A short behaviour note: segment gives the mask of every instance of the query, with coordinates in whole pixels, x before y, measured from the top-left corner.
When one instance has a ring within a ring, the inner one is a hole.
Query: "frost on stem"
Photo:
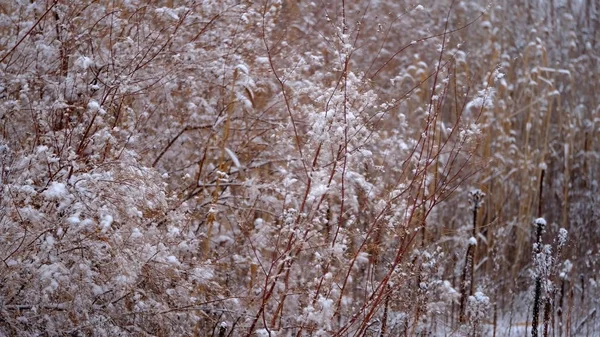
[[[544,304],[543,319],[544,329],[544,335],[546,335],[549,327],[551,298],[554,296],[556,289],[554,284],[552,278],[558,268],[561,253],[567,239],[567,230],[560,228],[556,242],[556,246],[555,253],[553,253],[553,247],[549,244],[543,245],[541,238],[546,226],[546,220],[543,218],[539,218],[534,221],[537,229],[537,234],[536,241],[533,245],[533,265],[532,276],[534,280],[534,299],[532,315],[532,328],[531,333],[533,337],[538,337],[538,328],[541,305]],[[564,265],[563,271],[560,272],[559,277],[563,280],[569,272],[571,264],[568,260]]]
[[[469,102],[467,104],[465,108],[466,111],[470,111],[472,109],[480,110],[481,111],[485,109],[489,109],[493,108],[494,104],[494,99],[496,94],[496,90],[491,87],[487,87],[484,89],[479,91],[477,95]]]
[[[566,229],[562,228],[559,231],[558,239],[558,243],[559,247],[560,247],[564,246],[567,240],[568,235],[568,231]]]
[[[473,295],[469,296],[468,301],[468,307],[467,311],[469,318],[468,325],[469,331],[468,335],[478,336],[482,334],[482,322],[488,315],[491,305],[489,297],[485,295],[482,291],[476,291]]]
[[[474,210],[476,210],[482,207],[484,203],[485,193],[478,189],[474,189],[469,192],[470,199],[469,200]]]

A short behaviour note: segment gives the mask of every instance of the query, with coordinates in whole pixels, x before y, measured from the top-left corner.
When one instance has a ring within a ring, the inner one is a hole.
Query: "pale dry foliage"
[[[515,16],[512,1],[485,7],[474,1],[385,2],[225,1],[49,1],[0,3],[0,175],[0,335],[279,336],[405,336],[452,333],[478,336],[511,312],[517,294],[532,294],[532,219],[543,216],[550,221],[548,238],[564,226],[577,244],[560,249],[573,268],[564,268],[557,256],[546,250],[545,295],[558,301],[551,309],[561,333],[599,324],[575,319],[597,305],[594,275],[598,266],[597,194],[599,105],[595,91],[598,63],[598,6],[591,2],[561,6],[530,5],[528,17]],[[485,193],[485,203],[469,206],[468,192],[474,187]]]

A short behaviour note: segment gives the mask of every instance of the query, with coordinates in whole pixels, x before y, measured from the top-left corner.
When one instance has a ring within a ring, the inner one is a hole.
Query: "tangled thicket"
[[[599,323],[577,320],[598,304],[596,281],[599,259],[598,195],[600,103],[596,95],[600,41],[599,7],[593,2],[531,2],[524,16],[511,0],[491,5],[477,1],[310,2],[298,1],[49,1],[0,3],[0,259],[0,335],[276,336],[414,336],[454,331],[477,336],[520,304],[524,320],[531,301],[520,296],[533,293],[534,279],[543,277],[544,295],[560,333]],[[560,235],[561,260],[534,238],[533,219],[544,216],[549,222],[546,237]],[[565,227],[577,245],[565,245],[566,232]]]

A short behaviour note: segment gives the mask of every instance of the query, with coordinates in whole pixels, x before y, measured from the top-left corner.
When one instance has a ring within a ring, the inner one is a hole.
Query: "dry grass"
[[[491,304],[503,320],[523,294],[532,294],[533,219],[543,217],[550,223],[542,241],[550,243],[562,227],[568,229],[571,240],[560,256],[571,261],[572,271],[557,262],[547,279],[564,287],[548,294],[557,300],[551,310],[566,332],[576,331],[597,297],[598,249],[597,173],[600,169],[598,80],[599,27],[592,14],[591,2],[548,10],[542,3],[523,11],[507,0],[501,6],[481,8],[476,2],[429,2],[423,10],[406,3],[334,3],[209,1],[194,3],[152,1],[136,7],[124,2],[39,2],[29,7],[11,3],[0,7],[5,19],[0,42],[3,184],[1,224],[3,228],[0,277],[3,310],[0,335],[47,329],[49,323],[23,308],[40,305],[63,332],[93,333],[93,323],[107,334],[122,332],[127,334],[250,336],[258,330],[286,335],[380,336],[436,333],[481,334],[491,322]],[[54,291],[25,275],[36,272],[59,264],[63,279]],[[485,192],[484,203],[474,218],[467,196],[473,188]],[[91,227],[72,234],[74,216]],[[57,186],[65,186],[66,195],[48,195]],[[75,268],[81,265],[94,266],[87,274]],[[472,235],[478,242],[467,251],[467,241]]]

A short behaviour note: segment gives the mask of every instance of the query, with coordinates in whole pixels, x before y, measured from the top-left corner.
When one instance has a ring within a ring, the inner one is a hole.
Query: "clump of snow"
[[[30,185],[23,185],[19,187],[19,191],[24,194],[27,195],[36,195],[37,193],[34,187]]]
[[[36,153],[40,153],[48,151],[48,147],[43,145],[36,147]]]
[[[175,265],[179,265],[180,263],[176,256],[172,255],[171,255],[166,258],[166,259],[168,263]]]
[[[239,64],[234,68],[238,70],[239,70],[243,73],[247,75],[248,73],[249,75],[249,70],[247,66],[244,64]]]
[[[488,297],[484,294],[481,292],[476,292],[473,297],[475,301],[479,302],[480,303],[489,304],[489,297]]]
[[[560,246],[562,246],[566,243],[568,234],[568,232],[566,229],[562,228],[559,231],[558,242]]]
[[[326,194],[329,189],[327,185],[325,184],[318,184],[311,190],[309,196],[309,200],[317,200],[325,194]]]
[[[460,295],[448,280],[444,280],[442,283],[441,288],[442,286],[444,296],[445,296],[452,299],[458,298]]]
[[[91,58],[84,56],[80,56],[75,62],[75,66],[83,70],[86,70],[95,63],[93,61]]]
[[[98,113],[102,115],[106,113],[106,112],[96,100],[90,100],[88,103],[87,107],[90,112],[94,113]]]
[[[332,299],[319,296],[316,307],[310,306],[304,308],[304,312],[308,321],[314,323],[318,326],[327,330],[331,330],[332,319],[334,312],[335,308],[334,303]]]
[[[541,217],[535,220],[535,224],[538,226],[540,226],[545,227],[546,225],[547,224],[545,219]]]
[[[218,245],[233,244],[234,242],[234,241],[230,236],[226,235],[220,235],[214,238],[214,242]]]
[[[114,278],[114,282],[119,285],[125,285],[128,283],[129,279],[126,275],[120,274],[121,275],[116,275]]]
[[[500,69],[496,69],[493,73],[494,80],[495,82],[499,82],[505,77],[504,73],[501,72]]]
[[[477,124],[473,123],[471,123],[468,127],[468,128],[460,130],[459,135],[461,142],[466,142],[470,140],[475,138],[481,134],[481,130]]]
[[[468,297],[469,307],[468,311],[470,316],[472,320],[477,321],[487,317],[487,312],[490,306],[490,298],[480,291],[476,291],[473,295]]]
[[[72,215],[66,220],[68,224],[72,225],[76,225],[80,223],[81,222],[80,215],[81,214],[77,213]]]
[[[45,239],[45,240],[40,247],[42,251],[50,251],[54,246],[55,242],[55,238],[51,235],[47,235]]]
[[[51,264],[44,264],[39,267],[38,271],[40,280],[44,281],[48,285],[43,289],[43,293],[47,294],[51,294],[58,290],[59,286],[58,280],[65,270],[63,265],[59,263],[53,263]]]
[[[47,190],[42,193],[44,197],[55,200],[66,196],[68,192],[67,193],[66,185],[63,183],[56,182],[52,182],[49,186]]]
[[[573,267],[573,265],[571,261],[569,260],[565,260],[563,263],[563,267],[559,274],[560,279],[566,280],[567,279],[568,279],[570,273]]]
[[[475,246],[477,245],[477,241],[475,237],[470,237],[472,238],[469,238],[468,242],[469,246]]]
[[[357,257],[356,260],[357,265],[366,265],[369,261],[369,256],[370,254],[366,252],[360,252]]]
[[[159,14],[163,15],[171,19],[176,21],[179,20],[179,17],[172,8],[164,7],[160,7],[162,8],[156,8],[155,11],[158,15]]]
[[[493,107],[493,101],[496,93],[493,88],[486,88],[485,90],[480,90],[474,98],[466,105],[465,110],[470,110],[471,108],[482,109],[489,109]]]
[[[269,64],[269,58],[265,57],[256,57],[255,61],[260,64]]]
[[[201,284],[205,284],[214,277],[215,271],[211,268],[213,267],[206,265],[208,266],[203,266],[194,268],[190,274],[192,280],[193,280]]]
[[[96,101],[94,100],[90,100],[87,106],[89,111],[93,112],[97,112],[100,108],[100,104]]]
[[[134,239],[142,237],[143,235],[139,229],[139,227],[138,229],[137,227],[133,229],[131,234],[131,238],[135,238]]]
[[[103,287],[100,286],[96,284],[93,284],[92,287],[92,293],[96,296],[100,295],[105,292],[104,291]]]
[[[175,237],[179,235],[180,235],[181,230],[178,227],[174,226],[168,226],[168,232],[170,237]]]
[[[102,214],[100,221],[101,231],[102,233],[106,233],[110,227],[113,221],[113,217],[111,215],[105,214],[103,216]]]
[[[271,332],[269,330],[262,328],[264,329],[259,329],[255,331],[257,337],[268,337],[272,336]]]

